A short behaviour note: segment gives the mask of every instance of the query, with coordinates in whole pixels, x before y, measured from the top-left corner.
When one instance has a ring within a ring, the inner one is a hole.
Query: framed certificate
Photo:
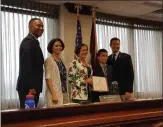
[[[105,77],[101,77],[93,76],[93,91],[104,92],[109,92],[109,90],[106,78]]]

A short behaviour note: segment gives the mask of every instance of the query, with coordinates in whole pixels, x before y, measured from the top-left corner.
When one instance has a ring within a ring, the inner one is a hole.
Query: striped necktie
[[[103,67],[105,78],[107,75],[107,66],[105,64]]]

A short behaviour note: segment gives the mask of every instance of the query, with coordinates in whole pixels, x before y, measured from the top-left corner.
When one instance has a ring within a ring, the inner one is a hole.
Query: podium
[[[78,105],[80,104],[74,105],[69,105],[60,107],[48,108],[39,108],[23,110],[18,110],[2,111],[1,114],[1,119],[2,127],[80,127],[114,127],[118,126],[123,127],[154,127],[155,125],[162,124],[163,118],[163,113],[162,109],[163,103],[163,99],[158,99],[154,100],[141,100],[125,102],[103,103],[88,104]]]

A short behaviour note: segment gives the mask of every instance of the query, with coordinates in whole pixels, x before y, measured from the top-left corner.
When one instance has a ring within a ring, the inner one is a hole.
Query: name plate
[[[121,102],[121,100],[120,95],[102,95],[104,96],[99,96],[100,102]]]

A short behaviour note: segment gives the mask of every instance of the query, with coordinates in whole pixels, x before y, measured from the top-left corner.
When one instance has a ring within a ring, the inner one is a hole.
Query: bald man
[[[25,37],[21,43],[19,53],[19,74],[17,82],[17,88],[16,88],[18,92],[20,104],[20,108],[25,108],[25,104],[26,96],[29,92],[30,91],[34,96],[36,106],[36,108],[39,100],[39,96],[42,91],[43,79],[43,68],[44,60],[42,51],[39,44],[38,38],[42,36],[44,30],[42,21],[38,18],[32,18],[29,22],[29,34]]]

